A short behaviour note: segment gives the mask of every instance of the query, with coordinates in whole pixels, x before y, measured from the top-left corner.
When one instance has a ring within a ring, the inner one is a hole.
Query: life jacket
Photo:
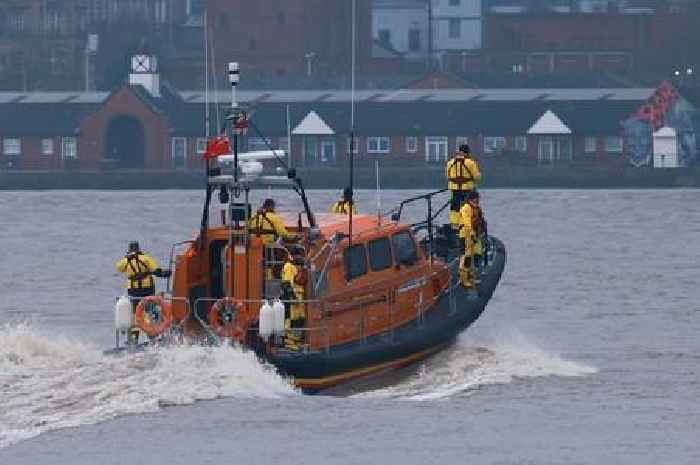
[[[256,215],[252,218],[251,225],[251,229],[255,234],[258,238],[262,235],[276,235],[276,231],[273,223],[267,216],[265,210],[257,210]]]
[[[472,173],[467,164],[467,159],[462,156],[457,156],[452,161],[448,168],[448,181],[457,185],[459,190],[463,190],[467,183],[474,182],[474,178]]]
[[[133,274],[128,277],[132,288],[138,288],[151,287],[153,284],[152,278],[148,279],[152,274],[152,272],[147,264],[142,261],[139,257],[140,253],[126,255],[127,267],[130,268]],[[150,285],[148,284],[144,285],[143,281],[148,281],[150,281]]]
[[[333,207],[333,213],[348,214],[352,208],[352,202],[344,200],[339,200],[341,201],[336,202]]]

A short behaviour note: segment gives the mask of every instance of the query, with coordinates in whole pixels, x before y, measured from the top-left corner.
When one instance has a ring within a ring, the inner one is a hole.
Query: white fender
[[[114,311],[115,321],[115,329],[119,331],[127,331],[134,326],[134,316],[131,302],[128,297],[122,296],[116,302]]]
[[[273,305],[274,323],[274,330],[275,334],[282,335],[285,333],[285,306],[279,299],[274,301]]]
[[[274,314],[272,306],[266,301],[261,307],[259,313],[259,335],[262,339],[267,340],[273,334],[275,321],[274,320]]]

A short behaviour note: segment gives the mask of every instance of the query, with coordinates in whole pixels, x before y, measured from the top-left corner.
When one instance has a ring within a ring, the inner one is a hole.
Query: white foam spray
[[[120,356],[105,356],[99,348],[60,337],[43,334],[29,324],[0,326],[0,448],[54,429],[91,424],[124,415],[152,412],[164,406],[190,404],[196,401],[228,397],[253,398],[278,398],[297,394],[289,381],[277,375],[271,367],[260,364],[254,354],[232,347],[175,346],[152,349],[144,352]]]
[[[571,377],[585,376],[597,372],[596,368],[568,360],[546,351],[529,341],[519,333],[511,331],[507,334],[502,334],[485,343],[476,344],[465,336],[461,337],[454,346],[423,363],[414,375],[397,385],[359,394],[358,397],[383,397],[421,401],[445,399],[457,395],[466,395],[477,390],[480,386],[510,383],[519,378],[530,378],[548,376]]]

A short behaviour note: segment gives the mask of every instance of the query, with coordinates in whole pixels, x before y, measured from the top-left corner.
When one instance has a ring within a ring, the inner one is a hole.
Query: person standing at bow
[[[460,210],[467,200],[470,194],[475,191],[476,185],[480,182],[482,177],[478,163],[472,158],[470,147],[466,144],[462,144],[453,158],[447,162],[446,169],[446,174],[448,181],[448,188],[451,194],[449,220],[454,230],[459,230],[461,222],[460,215]]]
[[[138,304],[144,297],[150,296],[155,294],[155,283],[153,277],[163,275],[163,271],[159,268],[155,259],[141,251],[138,241],[129,242],[127,254],[116,262],[116,267],[117,271],[126,275],[127,279],[127,293],[132,304],[132,309],[134,312]],[[130,343],[136,342],[139,336],[139,332],[136,328],[129,331],[128,339]]]
[[[471,192],[468,197],[467,200],[459,211],[461,224],[459,235],[464,244],[464,253],[460,263],[460,280],[463,286],[470,290],[476,290],[476,276],[474,260],[483,253],[483,240],[481,236],[485,224],[479,203],[479,196],[477,192]]]
[[[340,214],[349,214],[351,210],[354,215],[358,213],[356,208],[352,199],[352,191],[350,187],[346,187],[343,192],[343,196],[339,201],[335,202],[331,208],[331,213]]]

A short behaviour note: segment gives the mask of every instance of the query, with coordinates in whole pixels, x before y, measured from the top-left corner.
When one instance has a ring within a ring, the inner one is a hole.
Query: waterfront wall
[[[624,168],[614,171],[580,167],[573,169],[569,167],[534,168],[523,167],[515,169],[503,169],[485,172],[483,186],[487,188],[651,188],[700,187],[700,167],[689,169],[642,169]],[[204,173],[193,171],[108,171],[104,172],[38,171],[0,171],[0,190],[93,189],[97,190],[112,189],[199,189],[205,187]],[[443,167],[434,167],[386,168],[381,171],[381,183],[383,189],[437,189],[445,186]],[[329,169],[302,169],[299,173],[308,189],[340,189],[348,184],[347,170]],[[376,172],[369,169],[357,169],[355,175],[357,188],[372,189],[376,187]]]

